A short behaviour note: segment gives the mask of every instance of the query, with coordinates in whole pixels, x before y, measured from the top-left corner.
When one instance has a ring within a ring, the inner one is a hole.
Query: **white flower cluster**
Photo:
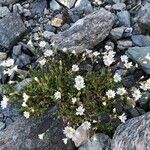
[[[74,85],[76,89],[80,91],[81,89],[85,88],[84,78],[82,76],[78,75],[75,79],[75,85]]]
[[[110,66],[114,61],[115,63],[115,59],[114,59],[116,52],[112,51],[114,50],[110,50],[108,51],[103,53],[104,56],[103,57],[104,64],[107,66]]]
[[[26,93],[23,93],[23,100],[22,107],[27,107],[26,101],[27,102],[28,101],[29,97]]]
[[[125,64],[123,65],[128,69],[129,69],[133,66],[132,62],[128,62],[128,56],[126,55],[122,55],[121,57],[121,61]]]
[[[63,139],[64,143],[67,144],[68,139],[72,139],[72,141],[76,141],[78,139],[82,136],[80,132],[77,130],[76,130],[73,128],[69,126],[66,126],[64,130],[63,131],[63,132],[66,137],[66,138]],[[83,129],[84,130],[89,130],[91,127],[91,123],[87,121],[86,121],[82,123],[81,126]]]
[[[150,90],[150,79],[148,79],[148,80],[140,83],[140,85],[141,83],[140,88],[145,91]]]
[[[1,108],[3,109],[7,108],[8,103],[9,99],[4,95],[2,100],[1,103]]]
[[[3,71],[4,75],[7,74],[9,76],[11,76],[13,73],[18,71],[18,67],[16,66],[14,66],[14,59],[8,58],[8,59],[1,62],[0,65],[1,66],[5,67],[4,68],[4,73]]]

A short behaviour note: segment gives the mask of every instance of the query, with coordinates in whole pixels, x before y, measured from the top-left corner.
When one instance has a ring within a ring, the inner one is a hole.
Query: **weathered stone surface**
[[[138,20],[139,26],[143,29],[145,29],[149,31],[150,33],[150,3],[146,3],[144,7],[143,6],[139,12]]]
[[[120,125],[117,129],[115,133],[113,138],[111,148],[112,146],[112,150],[149,150],[150,148],[150,112],[139,117],[137,117],[127,121],[126,123]]]
[[[91,14],[88,15],[82,19],[79,20],[75,23],[67,30],[61,33],[59,33],[55,36],[52,38],[52,42],[54,42],[56,47],[59,49],[61,49],[65,47],[69,50],[72,51],[80,52],[86,49],[91,49],[105,39],[108,35],[110,31],[111,30],[115,20],[113,15],[109,12],[102,8],[101,10],[95,11]]]
[[[64,6],[66,6],[68,8],[72,8],[75,4],[77,0],[57,0],[57,2],[58,2]]]
[[[9,4],[13,4],[19,1],[20,0],[0,0],[0,4],[9,5]]]
[[[110,150],[111,146],[111,140],[107,135],[100,133],[96,134],[94,137],[90,138],[92,139],[90,140],[85,144],[80,147],[79,146],[79,150]]]
[[[10,12],[8,8],[6,7],[0,7],[0,18],[1,18],[9,14]]]
[[[20,17],[16,14],[10,14],[12,15],[7,15],[7,16],[0,20],[0,52],[2,47],[3,48],[10,49],[18,40],[26,31],[26,28],[23,23]]]
[[[119,27],[112,29],[110,33],[111,37],[116,40],[117,40],[121,38],[122,38],[125,28],[126,27]]]
[[[63,136],[62,132],[63,128],[62,123],[61,125],[60,120],[58,120],[56,116],[57,112],[57,108],[55,107],[54,107],[48,111],[43,117],[36,119],[32,118],[26,119],[23,117],[18,117],[15,121],[15,122],[8,126],[5,130],[1,131],[0,132],[0,149],[3,150],[9,149],[16,150],[65,150],[69,149],[70,150],[66,145],[64,145],[62,140]],[[38,136],[40,134],[44,133],[45,131],[45,134],[43,140],[39,139]]]
[[[149,59],[150,55],[150,46],[146,46],[148,47],[135,47],[129,48],[127,52],[126,53],[130,58],[141,66],[144,71],[148,74],[150,74],[150,57]]]

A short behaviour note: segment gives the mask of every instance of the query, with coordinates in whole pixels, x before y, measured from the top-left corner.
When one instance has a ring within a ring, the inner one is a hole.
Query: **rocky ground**
[[[101,51],[101,48],[106,44],[114,47],[119,56],[126,53],[134,62],[139,64],[140,68],[134,69],[131,74],[123,79],[124,85],[126,88],[132,86],[138,78],[144,76],[149,79],[150,73],[150,60],[145,63],[141,63],[141,58],[150,53],[150,0],[76,0],[57,0],[58,4],[55,0],[50,1],[50,8],[45,0],[0,0],[0,62],[1,62],[9,58],[13,58],[22,76],[26,77],[29,66],[35,66],[36,58],[43,55],[43,53],[46,49],[50,49],[53,44],[59,49],[63,49],[64,47],[71,51],[82,51],[86,49]],[[27,120],[18,113],[16,107],[11,105],[6,110],[0,110],[0,149],[3,150],[44,150],[60,150],[73,149],[73,147],[69,145],[64,145],[62,141],[63,136],[62,131],[62,123],[56,117],[57,108],[51,108],[49,114],[41,118]],[[134,149],[141,150],[150,150],[150,114],[148,113],[150,109],[150,91],[138,101],[138,106],[129,110],[128,111],[128,117],[133,118],[117,128],[117,129],[112,140],[107,135],[100,133],[96,135],[98,140],[96,141],[92,139],[85,144],[79,147],[79,150],[130,150]],[[4,92],[1,86],[11,81],[15,81],[15,75],[13,74],[9,77],[3,74],[3,67],[0,66],[0,93]],[[28,78],[23,81],[16,84],[16,90],[18,90],[30,83],[31,79]],[[46,131],[47,131],[43,141],[39,139],[38,135]],[[117,109],[121,110],[122,104],[118,104]]]

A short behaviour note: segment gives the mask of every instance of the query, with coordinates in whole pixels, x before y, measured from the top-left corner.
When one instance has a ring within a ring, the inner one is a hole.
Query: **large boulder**
[[[112,142],[112,150],[149,150],[150,148],[150,112],[139,117],[134,118],[129,120],[125,123],[120,125],[117,129],[114,135]]]
[[[0,20],[0,51],[2,51],[2,48],[8,49],[12,48],[21,37],[27,30],[25,26],[20,17],[16,14],[12,14],[14,13],[7,15],[7,16]]]
[[[67,30],[52,37],[52,41],[55,44],[56,48],[61,49],[66,48],[70,51],[73,51],[80,52],[86,49],[91,49],[102,41],[108,36],[111,29],[115,21],[115,19],[113,15],[109,12],[102,8],[99,10],[94,12],[79,20],[75,23]]]
[[[129,48],[127,52],[126,53],[130,58],[141,66],[144,71],[148,74],[150,74],[150,46],[146,46],[148,47],[135,47]]]
[[[37,119],[32,118],[26,119],[26,118],[22,116],[18,116],[16,120],[7,127],[4,130],[0,131],[0,150],[10,150],[8,149],[15,150],[71,150],[71,147],[68,146],[64,144],[62,140],[63,136],[62,132],[63,128],[61,121],[57,118],[57,107],[52,107],[45,115]],[[45,133],[43,137],[43,140],[38,137],[42,134]]]

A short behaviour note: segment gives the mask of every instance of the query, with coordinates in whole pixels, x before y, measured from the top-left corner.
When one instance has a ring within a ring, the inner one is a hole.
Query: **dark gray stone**
[[[20,54],[21,56],[21,50],[22,46],[20,45],[16,45],[18,46],[14,46],[13,49],[12,55],[13,59],[16,59]]]
[[[146,3],[144,6],[144,8],[143,6],[139,12],[138,20],[139,26],[143,29],[148,30],[150,33],[150,3]]]
[[[47,5],[46,4],[46,0],[36,0],[33,4],[31,11],[32,15],[35,16],[35,15],[42,16],[44,13],[44,9],[45,9]]]
[[[102,8],[101,10],[95,11],[94,12],[79,20],[75,23],[67,30],[61,33],[58,33],[56,36],[52,37],[52,42],[54,42],[56,47],[59,49],[63,49],[65,47],[70,51],[74,51],[79,52],[83,51],[86,49],[91,49],[105,39],[108,35],[110,31],[111,30],[115,20],[113,15],[109,12]]]
[[[20,55],[17,59],[15,63],[16,65],[22,68],[22,67],[26,66],[31,63],[31,57],[25,54],[21,54],[23,55]]]
[[[113,137],[111,148],[113,150],[149,150],[150,148],[150,113],[147,113],[143,115],[129,120],[122,124],[117,128]]]
[[[0,4],[6,5],[13,4],[19,1],[20,0],[0,0]]]
[[[125,26],[126,27],[130,27],[131,25],[130,17],[130,13],[127,11],[121,11],[117,13],[118,19],[121,25]]]
[[[132,38],[132,40],[136,47],[137,46],[142,46],[140,47],[145,46],[150,46],[150,36],[138,35],[133,35]]]
[[[27,30],[24,25],[20,17],[16,14],[11,14],[9,15],[8,15],[2,19],[0,21],[0,50],[1,52],[1,48],[11,49],[15,44]]]
[[[110,150],[111,146],[111,139],[106,135],[101,133],[97,133],[95,136],[96,140],[95,140],[92,138],[85,144],[79,147],[79,150]]]
[[[120,40],[118,41],[117,42],[117,46],[120,50],[129,49],[127,48],[132,47],[133,43],[132,45],[132,41],[128,40]]]
[[[148,74],[150,74],[150,60],[144,57],[147,56],[149,54],[150,56],[150,46],[146,46],[148,47],[133,47],[128,49],[128,51],[126,51],[126,53],[128,56],[130,58],[141,66],[144,71]]]
[[[119,28],[115,28],[111,30],[110,34],[113,39],[117,40],[122,38],[125,28],[126,27],[117,27]]]
[[[63,139],[63,132],[62,134],[63,127],[61,122],[57,117],[57,109],[56,107],[52,107],[45,115],[36,119],[34,118],[25,119],[25,117],[19,117],[10,125],[4,130],[2,131],[0,131],[0,149],[3,150],[9,149],[20,150],[70,150],[72,149],[63,144],[62,137]],[[45,131],[44,139],[42,140],[38,138],[38,135],[44,133]]]
[[[0,131],[5,128],[5,123],[4,123],[0,121]]]

